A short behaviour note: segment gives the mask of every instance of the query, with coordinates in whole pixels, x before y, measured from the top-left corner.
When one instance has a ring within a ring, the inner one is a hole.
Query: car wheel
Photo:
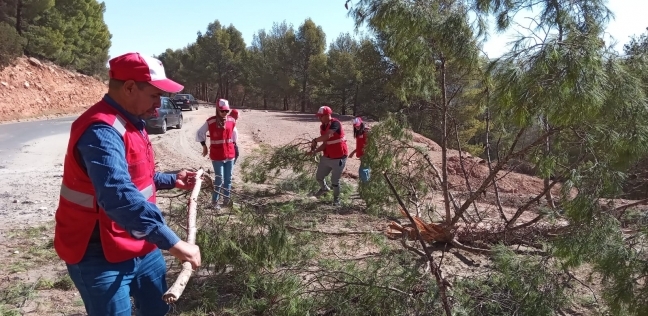
[[[181,129],[183,124],[183,118],[181,115],[178,120],[178,124],[176,126],[177,129]]]
[[[166,133],[167,129],[167,122],[165,118],[162,123],[162,127],[160,129],[160,133],[162,134]]]

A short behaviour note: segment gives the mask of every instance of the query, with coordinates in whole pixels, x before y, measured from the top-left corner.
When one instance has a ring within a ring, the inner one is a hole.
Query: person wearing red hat
[[[212,206],[216,209],[221,208],[218,204],[221,192],[224,196],[223,203],[225,206],[229,206],[231,201],[230,196],[232,174],[233,164],[236,156],[234,144],[234,137],[237,133],[236,128],[236,121],[233,117],[229,116],[230,110],[228,101],[224,99],[219,99],[216,106],[216,115],[209,118],[197,132],[196,136],[196,140],[201,143],[203,150],[202,155],[207,156],[208,152],[213,165],[215,174],[214,185],[214,191],[212,195]],[[209,131],[210,146],[206,146],[206,135]]]
[[[65,263],[70,276],[81,296],[88,315],[131,315],[131,295],[139,315],[165,315],[170,308],[161,298],[167,289],[166,276],[166,264],[160,249],[167,250],[180,261],[189,261],[194,268],[201,266],[200,247],[182,241],[168,226],[156,204],[156,191],[175,188],[190,189],[195,185],[195,173],[183,170],[174,175],[156,172],[153,148],[145,129],[144,118],[151,116],[160,105],[160,97],[164,92],[176,93],[182,90],[183,86],[167,78],[162,63],[157,59],[135,53],[127,53],[110,60],[108,92],[103,99],[88,109],[72,123],[64,166],[59,202],[55,217],[54,249]]]
[[[362,182],[366,182],[369,181],[370,175],[370,168],[363,163],[362,158],[364,155],[364,150],[367,140],[368,134],[370,130],[365,125],[360,116],[353,119],[354,133],[354,137],[356,140],[356,149],[352,151],[349,155],[350,158],[356,157],[361,160],[361,164],[359,170],[359,177]]]
[[[342,125],[340,121],[332,117],[332,111],[330,107],[326,106],[321,106],[316,114],[321,123],[320,128],[320,136],[312,140],[310,155],[314,155],[319,152],[323,152],[323,156],[320,159],[316,173],[316,179],[321,188],[314,195],[318,197],[331,190],[326,183],[325,178],[331,173],[331,182],[333,189],[334,204],[340,206],[340,192],[339,183],[343,171],[346,165],[346,161],[348,154],[348,150]],[[317,144],[318,142],[323,142],[318,148]]]

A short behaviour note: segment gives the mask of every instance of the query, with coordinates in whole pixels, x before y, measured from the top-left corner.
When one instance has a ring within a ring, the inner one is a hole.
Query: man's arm
[[[166,190],[175,188],[176,184],[177,176],[176,174],[170,174],[166,173],[156,172],[153,179],[156,189],[161,190]]]
[[[324,150],[326,146],[326,143],[323,143],[312,152],[314,154],[320,152]]]
[[[332,121],[327,133],[318,137],[314,139],[313,138],[313,142],[324,142],[330,138],[333,134],[337,132],[339,133],[341,130],[341,124],[337,121]]]
[[[235,126],[232,133],[232,139],[233,143],[236,143],[237,142],[238,134],[237,129]]]
[[[76,146],[85,166],[96,193],[97,202],[110,218],[126,230],[132,236],[137,239],[143,239],[156,245],[162,249],[167,250],[180,241],[179,237],[167,226],[158,207],[154,204],[147,201],[132,182],[125,157],[125,150],[122,136],[113,128],[105,124],[95,124],[86,130],[78,142]]]
[[[208,131],[208,125],[206,121],[197,131],[196,134],[196,141],[201,143],[204,147],[206,144],[205,145],[206,140],[206,135]]]

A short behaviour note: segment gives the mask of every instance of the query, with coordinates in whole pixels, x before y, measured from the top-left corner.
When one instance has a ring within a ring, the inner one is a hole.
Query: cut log
[[[189,199],[187,208],[188,210],[187,237],[187,243],[191,244],[195,244],[196,236],[196,217],[197,201],[202,185],[202,178],[204,170],[201,167],[196,174],[196,182]],[[183,292],[193,272],[193,269],[190,262],[183,262],[181,271],[174,283],[163,296],[162,298],[167,304],[174,303],[177,301]]]

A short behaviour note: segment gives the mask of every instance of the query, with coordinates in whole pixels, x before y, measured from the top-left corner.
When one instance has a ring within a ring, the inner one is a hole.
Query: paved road
[[[8,124],[0,124],[0,161],[7,161],[26,144],[33,140],[44,137],[60,134],[69,133],[70,126],[76,116],[68,117],[54,119],[12,123]]]

